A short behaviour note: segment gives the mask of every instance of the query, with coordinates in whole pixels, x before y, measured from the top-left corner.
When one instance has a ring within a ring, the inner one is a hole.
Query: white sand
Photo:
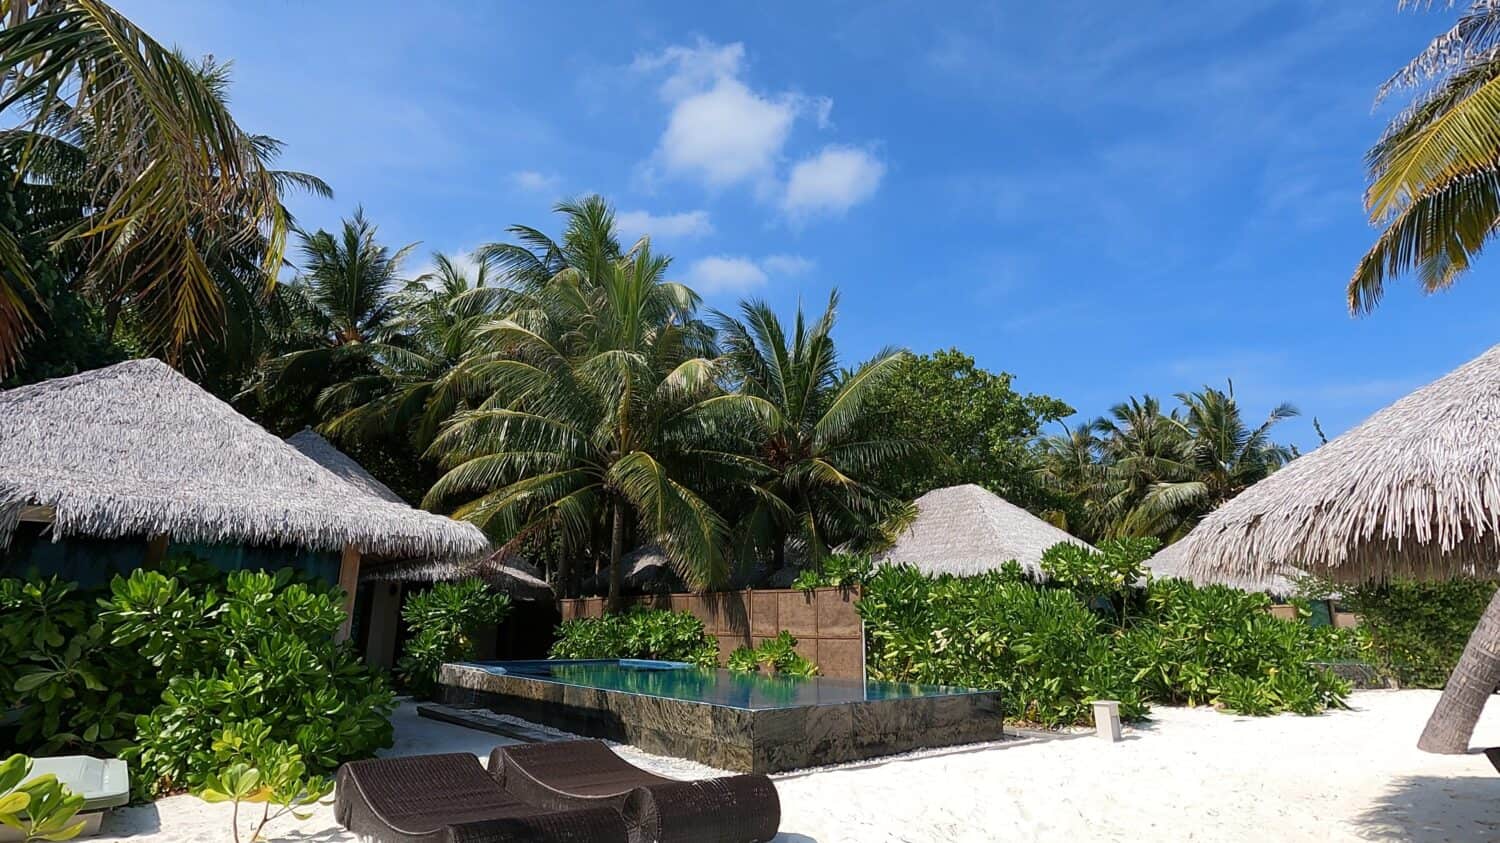
[[[1447,757],[1420,753],[1413,745],[1438,695],[1427,691],[1358,692],[1350,699],[1355,710],[1316,717],[1239,718],[1201,709],[1157,709],[1154,721],[1113,746],[1093,738],[1071,738],[942,751],[776,778],[783,805],[782,843],[869,841],[1260,841],[1483,841],[1500,840],[1500,777],[1482,755]],[[192,797],[174,797],[146,807],[120,810],[106,817],[102,840],[141,842],[228,839],[227,805],[210,806]],[[417,718],[408,703],[396,715],[396,745],[388,755],[459,750],[486,756],[496,736]],[[324,806],[310,821],[277,823],[270,839],[328,842],[351,840]],[[621,748],[632,760],[678,776],[707,775],[708,768]],[[1500,705],[1492,704],[1475,737],[1475,746],[1500,745]]]

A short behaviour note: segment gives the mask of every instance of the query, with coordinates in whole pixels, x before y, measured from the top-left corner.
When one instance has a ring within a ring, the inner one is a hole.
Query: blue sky
[[[320,174],[336,189],[335,200],[295,199],[291,206],[306,226],[331,226],[361,203],[390,242],[458,253],[500,238],[513,222],[556,230],[548,209],[560,198],[598,191],[613,200],[627,225],[676,257],[675,273],[723,309],[752,294],[789,313],[799,300],[820,308],[832,286],[843,292],[838,341],[851,361],[890,343],[920,352],[957,345],[989,368],[1014,372],[1019,389],[1055,394],[1090,416],[1133,393],[1164,395],[1232,379],[1251,417],[1286,399],[1305,413],[1282,428],[1283,439],[1310,447],[1314,415],[1331,436],[1494,344],[1500,294],[1494,257],[1451,292],[1427,298],[1402,281],[1374,315],[1353,320],[1344,309],[1343,283],[1374,235],[1361,214],[1362,156],[1390,114],[1371,110],[1374,88],[1450,21],[1449,13],[1397,13],[1395,0],[1314,0],[1106,4],[1095,1],[952,6],[909,2],[576,5],[559,3],[259,2],[120,0],[119,7],[163,41],[234,62],[233,107],[243,126],[287,142],[283,165]]]

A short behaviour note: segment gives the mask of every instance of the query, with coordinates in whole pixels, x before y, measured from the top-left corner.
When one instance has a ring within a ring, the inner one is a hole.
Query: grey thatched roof
[[[1155,578],[1173,578],[1186,580],[1199,585],[1220,584],[1251,592],[1263,592],[1279,598],[1288,597],[1296,593],[1296,585],[1288,575],[1236,576],[1232,574],[1223,574],[1196,572],[1189,569],[1184,557],[1182,540],[1164,548],[1145,562],[1145,566]],[[1301,575],[1301,571],[1287,571],[1289,575]]]
[[[350,544],[366,554],[392,558],[474,558],[488,547],[482,533],[472,526],[373,496],[333,474],[158,360],[137,360],[0,393],[0,513],[20,503],[54,508],[53,537],[88,536],[107,538],[165,534],[178,541],[287,545],[337,551]]]
[[[361,569],[361,580],[419,582],[431,582],[462,579],[473,577],[483,580],[508,593],[516,600],[539,601],[550,601],[556,598],[551,586],[523,564],[513,560],[501,561],[498,554],[481,561],[460,564],[452,562],[413,561],[376,565]]]
[[[340,450],[311,428],[305,428],[284,441],[346,482],[369,494],[393,503],[406,505],[406,501],[367,471],[356,461]]]
[[[1178,544],[1187,569],[1209,576],[1265,577],[1298,567],[1344,580],[1406,576],[1494,575],[1500,562],[1500,345],[1369,417],[1365,422],[1264,479],[1208,516]]]
[[[1039,560],[1046,549],[1060,542],[1070,542],[1093,549],[1083,541],[976,485],[966,484],[930,491],[916,500],[917,516],[892,547],[874,556],[876,562],[892,564],[911,564],[929,574],[950,573],[963,575],[998,569],[1008,560],[1016,560],[1032,576],[1041,577]]]
[[[659,546],[648,544],[636,548],[621,556],[622,574],[622,584],[626,591],[633,593],[679,593],[691,591],[666,552]],[[607,591],[609,573],[606,569],[588,580],[586,585],[590,590]]]

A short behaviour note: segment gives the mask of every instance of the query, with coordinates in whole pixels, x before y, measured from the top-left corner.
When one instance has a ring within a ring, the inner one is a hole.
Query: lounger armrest
[[[608,808],[587,808],[521,817],[487,820],[456,824],[446,827],[445,843],[627,843],[628,839],[625,823],[617,812]]]
[[[623,810],[626,823],[631,827],[633,839],[671,843],[755,843],[772,840],[780,825],[780,799],[771,780],[763,775],[736,775],[707,780],[673,782],[637,788],[627,797]]]

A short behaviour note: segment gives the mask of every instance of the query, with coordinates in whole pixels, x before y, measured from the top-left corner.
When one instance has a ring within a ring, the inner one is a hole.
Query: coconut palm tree
[[[1366,205],[1371,221],[1382,229],[1380,237],[1360,261],[1346,289],[1351,312],[1368,312],[1379,303],[1388,279],[1414,272],[1427,293],[1445,289],[1463,274],[1500,225],[1500,61],[1495,57],[1500,44],[1500,5],[1488,0],[1473,0],[1454,25],[1380,87],[1376,104],[1401,91],[1417,91],[1413,102],[1394,118],[1367,156],[1369,178]],[[1401,0],[1400,7],[1430,5],[1430,0]]]
[[[222,331],[227,304],[215,268],[217,252],[254,251],[263,285],[274,284],[290,223],[280,199],[278,181],[266,165],[254,137],[241,130],[201,69],[164,47],[106,3],[95,0],[0,0],[0,112],[17,116],[19,124],[6,131],[4,141],[25,150],[17,159],[16,180],[48,182],[65,173],[67,193],[86,198],[82,214],[46,235],[52,250],[77,249],[83,262],[82,283],[106,303],[130,302],[149,341],[175,362],[193,340]],[[0,227],[0,374],[13,367],[36,330],[35,285],[20,244],[25,233]],[[85,154],[69,167],[60,167],[60,146],[75,146]]]
[[[839,297],[834,291],[823,314],[810,324],[799,307],[790,335],[770,307],[758,299],[741,303],[741,319],[716,313],[727,361],[740,393],[753,399],[762,428],[755,432],[756,457],[770,472],[759,485],[736,534],[742,557],[753,560],[768,552],[774,569],[783,566],[788,538],[794,537],[809,561],[817,564],[832,545],[865,532],[896,512],[901,501],[866,481],[884,468],[925,452],[920,443],[866,436],[868,397],[893,375],[907,352],[885,348],[852,372],[841,373],[832,335]]]
[[[1270,441],[1273,426],[1300,413],[1287,402],[1274,407],[1259,426],[1252,428],[1245,424],[1231,384],[1228,391],[1207,388],[1198,392],[1177,394],[1183,408],[1164,419],[1177,433],[1171,437],[1174,453],[1154,463],[1164,473],[1126,518],[1123,528],[1129,534],[1158,536],[1169,543],[1185,534],[1199,519],[1290,461],[1294,454],[1289,447]]]
[[[1086,540],[1091,540],[1101,535],[1106,525],[1102,524],[1097,508],[1109,481],[1103,454],[1103,442],[1096,433],[1105,423],[1097,418],[1075,427],[1062,423],[1063,433],[1044,436],[1036,444],[1037,463],[1034,472],[1042,487],[1055,494],[1064,504],[1041,514],[1048,522]]]
[[[515,250],[488,249],[491,260],[508,251],[514,260],[506,274],[526,273],[516,284],[533,287],[528,304],[480,331],[493,351],[466,362],[472,377],[486,384],[490,395],[475,408],[457,413],[427,449],[445,471],[423,503],[477,524],[497,539],[513,543],[544,532],[556,533],[566,549],[592,546],[601,523],[607,530],[610,606],[620,606],[623,556],[628,533],[663,545],[688,581],[701,587],[721,582],[727,572],[728,524],[705,500],[703,491],[752,480],[758,467],[752,459],[718,448],[721,431],[747,422],[748,400],[722,390],[711,329],[695,316],[699,298],[691,291],[664,278],[670,261],[643,242],[618,257],[611,210],[598,198],[557,206],[570,220],[563,244],[533,239],[542,256],[528,261]]]
[[[488,350],[480,341],[479,328],[503,314],[518,298],[510,289],[492,283],[490,265],[479,262],[471,273],[461,263],[442,253],[433,253],[434,268],[408,284],[395,299],[393,316],[380,329],[391,338],[378,353],[369,356],[373,371],[359,371],[349,379],[329,386],[318,397],[318,410],[327,420],[322,426],[323,432],[337,439],[372,440],[391,435],[406,435],[419,451],[429,446],[439,427],[462,407],[475,405],[485,397],[465,363]]]
[[[252,390],[275,393],[297,388],[321,390],[349,372],[368,373],[381,355],[394,356],[403,354],[394,325],[400,311],[401,265],[415,244],[394,251],[377,241],[378,230],[358,208],[337,235],[324,230],[299,233],[303,262],[296,279],[278,289],[276,305],[285,316],[279,342],[286,351],[268,361]]]

